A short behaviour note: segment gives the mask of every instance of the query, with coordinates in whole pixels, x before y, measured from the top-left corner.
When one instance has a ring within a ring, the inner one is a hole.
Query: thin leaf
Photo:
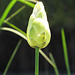
[[[62,28],[61,30],[62,42],[64,54],[65,62],[68,75],[71,75],[70,70],[68,57],[67,49],[65,36],[64,29]]]
[[[24,0],[16,0],[23,3],[33,8],[34,8],[35,4],[31,3],[31,2]]]
[[[26,36],[26,33],[14,25],[9,22],[5,21],[3,22],[9,25],[9,26],[15,29],[20,32],[24,35]]]
[[[11,19],[19,13],[25,8],[25,5],[24,5],[14,13],[9,17],[6,19],[5,20],[5,21],[9,21]]]
[[[56,74],[57,75],[59,75],[59,72],[54,59],[53,55],[50,53],[49,54],[49,55],[52,61],[55,65],[54,69]]]
[[[51,65],[55,68],[55,64],[50,60],[42,50],[39,50],[40,53],[49,63]]]
[[[21,40],[20,39],[16,47],[11,56],[9,60],[3,73],[3,75],[6,75],[7,72],[15,56],[21,43],[23,41]]]
[[[0,20],[0,27],[1,27],[4,20],[7,16],[11,9],[13,7],[17,0],[11,0],[9,4],[5,10]]]
[[[0,30],[3,30],[12,32],[18,35],[24,39],[27,40],[27,37],[20,32],[14,29],[6,27],[2,27],[1,29],[0,27]]]
[[[26,0],[29,1],[36,3],[39,1],[37,0]]]

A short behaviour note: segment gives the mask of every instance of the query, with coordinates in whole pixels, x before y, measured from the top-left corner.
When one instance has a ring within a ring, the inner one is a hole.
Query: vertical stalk
[[[39,48],[37,46],[35,49],[35,75],[39,75]]]
[[[66,42],[64,29],[62,27],[61,31],[62,41],[63,46],[64,56],[66,67],[68,75],[71,75],[70,70],[68,57],[67,48]]]

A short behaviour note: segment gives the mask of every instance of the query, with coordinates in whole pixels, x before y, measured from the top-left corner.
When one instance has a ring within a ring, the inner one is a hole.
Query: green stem
[[[9,26],[15,29],[20,32],[24,35],[26,36],[26,33],[14,25],[9,22],[8,23],[5,19],[4,22],[5,23],[9,25]]]
[[[27,40],[27,37],[25,35],[18,31],[14,29],[6,27],[1,27],[0,30],[3,30],[12,32],[18,35],[24,39]]]
[[[11,0],[11,1],[4,12],[0,20],[0,28],[4,20],[7,16],[11,9],[13,7],[17,0]]]
[[[55,65],[48,57],[42,50],[39,50],[39,53],[47,60],[49,64],[53,66],[55,69]]]
[[[35,75],[39,75],[39,48],[37,46],[35,49]]]
[[[7,75],[6,74],[10,66],[15,55],[18,50],[19,47],[22,41],[23,40],[20,40],[17,45],[12,55],[9,60],[7,65],[6,66],[5,71],[4,69],[3,75]]]
[[[59,75],[59,72],[54,59],[53,55],[50,53],[49,54],[49,55],[52,61],[55,65],[55,67],[53,67],[55,71],[56,75]]]
[[[34,5],[36,5],[28,1],[24,0],[16,0],[23,3],[33,8],[34,8]]]
[[[71,75],[70,70],[68,57],[67,49],[65,36],[64,29],[62,27],[61,31],[62,41],[64,54],[65,62],[68,75]]]
[[[9,21],[11,19],[19,13],[25,8],[25,5],[24,5],[20,8],[14,13],[6,19],[5,20],[5,21]]]

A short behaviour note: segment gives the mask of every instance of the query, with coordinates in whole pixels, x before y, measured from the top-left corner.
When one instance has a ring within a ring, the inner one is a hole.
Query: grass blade
[[[49,54],[49,55],[52,61],[55,65],[54,69],[56,74],[57,75],[59,75],[59,72],[54,59],[53,55],[50,53]]]
[[[6,75],[7,72],[12,62],[12,61],[14,58],[17,52],[20,45],[22,41],[23,40],[19,40],[18,44],[17,45],[10,58],[7,65],[6,66],[5,71],[4,69],[3,75]]]
[[[50,60],[42,50],[39,50],[40,54],[47,60],[49,64],[53,66],[55,69],[55,64]]]
[[[26,0],[28,1],[36,3],[39,1],[37,0]]]
[[[34,8],[35,4],[32,3],[28,1],[24,0],[16,0],[27,5],[33,8]]]
[[[19,13],[25,8],[25,5],[24,5],[14,13],[9,17],[6,19],[4,20],[7,21],[8,21]]]
[[[62,28],[61,30],[62,42],[63,47],[64,55],[65,62],[68,75],[71,75],[70,70],[68,57],[67,49],[65,36],[64,29]]]
[[[18,35],[24,39],[27,40],[27,37],[18,31],[14,29],[6,27],[2,27],[1,29],[0,27],[0,30],[3,30],[12,32]]]
[[[20,32],[24,35],[27,36],[26,33],[14,25],[9,22],[5,21],[3,22],[9,25],[9,26],[15,29]]]
[[[9,4],[5,10],[0,20],[0,28],[4,20],[7,16],[11,9],[13,7],[17,0],[11,0]]]

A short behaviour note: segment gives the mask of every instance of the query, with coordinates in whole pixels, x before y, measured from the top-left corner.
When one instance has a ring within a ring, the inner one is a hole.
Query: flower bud
[[[49,24],[47,20],[47,16],[45,11],[44,6],[42,2],[37,2],[37,4],[36,4],[30,17],[27,29],[27,35],[28,43],[32,48],[39,47],[40,49],[44,48],[49,44],[51,37],[51,33],[49,28]]]

